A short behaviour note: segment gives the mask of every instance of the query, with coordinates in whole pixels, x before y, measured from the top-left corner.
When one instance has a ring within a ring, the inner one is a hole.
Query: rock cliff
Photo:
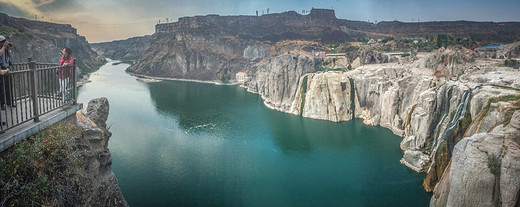
[[[307,44],[302,50],[309,54],[313,51],[323,51],[324,45],[346,44],[366,37],[379,38],[395,37],[400,38],[422,38],[442,33],[461,38],[482,38],[491,30],[495,29],[500,23],[458,21],[454,22],[433,22],[419,23],[383,22],[376,24],[365,22],[337,19],[333,10],[319,9],[314,9],[307,15],[302,15],[293,11],[281,13],[256,16],[227,16],[211,15],[180,18],[177,22],[156,25],[156,32],[151,36],[149,48],[142,53],[135,65],[129,68],[130,72],[143,75],[173,78],[205,80],[213,81],[218,80],[226,80],[233,77],[236,72],[249,68],[265,57],[271,57],[281,55],[281,51],[297,53],[288,49],[280,49],[280,42],[287,41],[311,41],[318,44]],[[133,45],[134,39],[117,43],[96,45],[97,51],[103,51],[109,55],[115,55],[121,57],[134,57],[135,47],[114,46],[112,44]],[[501,42],[511,42],[519,39],[519,35],[516,31],[520,27],[520,23],[509,22],[503,24],[496,34],[491,36],[490,41]],[[371,48],[354,53],[360,65],[377,63],[396,62],[395,58],[375,52]],[[446,55],[446,60],[438,61],[440,57],[433,57],[431,65],[439,66],[438,70],[447,70],[447,75],[454,75],[457,69],[452,68],[451,55]]]
[[[83,74],[91,72],[95,70],[104,63],[105,59],[92,51],[85,38],[77,34],[77,30],[69,25],[57,24],[46,22],[33,21],[21,18],[16,18],[0,13],[0,28],[1,34],[7,37],[9,41],[13,43],[13,62],[18,63],[27,62],[28,57],[37,62],[50,63],[57,63],[62,55],[61,51],[63,47],[70,47],[73,51],[73,55],[77,60],[77,65],[81,70]]]
[[[93,50],[102,56],[109,58],[123,60],[136,60],[149,48],[150,44],[150,35],[145,35],[147,36],[135,37],[124,40],[119,40],[110,42],[98,43],[94,43],[90,44]]]
[[[84,132],[82,138],[76,140],[73,147],[76,151],[71,156],[79,157],[82,160],[81,165],[77,166],[75,172],[69,179],[76,183],[78,187],[77,192],[80,199],[75,203],[79,206],[89,205],[90,206],[128,206],[118,185],[118,181],[111,169],[112,159],[108,145],[108,141],[111,135],[106,128],[106,121],[108,117],[109,107],[107,98],[99,98],[90,101],[85,114],[80,111],[77,114],[77,125],[83,128]]]
[[[257,65],[251,73],[251,81],[247,90],[260,93],[267,106],[274,109],[305,117],[333,121],[347,121],[353,118],[363,118],[365,124],[384,126],[403,138],[400,146],[404,153],[401,163],[419,172],[428,172],[424,187],[430,192],[440,180],[444,186],[450,184],[441,181],[450,168],[450,161],[460,140],[478,133],[488,133],[501,124],[510,120],[512,113],[520,108],[520,71],[512,68],[499,67],[500,60],[477,60],[473,58],[474,53],[461,51],[451,48],[437,51],[431,54],[418,56],[413,59],[395,63],[365,65],[350,71],[313,72],[312,67],[320,62],[309,61],[305,64],[296,64],[304,57],[295,55],[285,55],[270,59]],[[456,79],[436,75],[437,71],[454,75]],[[448,59],[447,65],[437,59],[443,56]],[[294,69],[287,70],[286,65],[290,65]],[[438,64],[430,64],[433,60]]]
[[[516,110],[507,126],[500,125],[490,132],[476,134],[460,141],[455,147],[451,167],[445,174],[441,181],[442,185],[437,185],[431,200],[430,206],[516,206],[520,205],[520,165],[518,161],[520,158],[520,110]]]
[[[315,70],[315,60],[306,56],[293,54],[294,55],[284,55],[268,59],[264,62],[255,65],[251,71],[256,71],[255,75],[250,79],[248,86],[248,91],[251,92],[260,94],[264,100],[265,105],[273,109],[281,111],[289,111],[297,94],[298,89],[300,85],[301,78],[304,74],[316,71]]]

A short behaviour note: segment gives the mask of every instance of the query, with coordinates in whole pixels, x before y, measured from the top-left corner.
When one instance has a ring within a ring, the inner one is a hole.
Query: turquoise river
[[[108,145],[113,157],[113,169],[123,193],[130,206],[352,206],[428,206],[431,194],[426,193],[421,185],[425,175],[414,172],[399,163],[402,153],[399,146],[401,139],[386,128],[363,125],[361,120],[339,123],[304,118],[268,109],[263,104],[261,97],[237,86],[226,86],[192,82],[170,81],[150,82],[142,81],[124,72],[128,64],[112,64],[116,61],[110,61],[89,77],[92,82],[79,88],[79,101],[86,105],[92,98],[107,97],[110,103],[110,113],[107,124],[113,134]]]

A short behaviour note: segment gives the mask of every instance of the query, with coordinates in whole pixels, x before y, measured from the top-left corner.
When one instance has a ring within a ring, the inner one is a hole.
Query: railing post
[[[76,105],[77,103],[77,89],[76,66],[76,60],[74,57],[72,69],[72,74],[73,90],[73,105]]]
[[[31,96],[33,107],[34,122],[39,122],[39,113],[38,108],[39,110],[38,102],[37,91],[38,87],[36,81],[37,81],[37,77],[36,64],[31,58],[28,58],[30,73],[33,75],[30,75],[31,91]]]

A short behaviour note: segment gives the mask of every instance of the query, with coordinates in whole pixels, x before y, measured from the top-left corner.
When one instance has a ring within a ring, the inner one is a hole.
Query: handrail
[[[58,66],[58,64],[48,63],[37,63],[29,58],[27,63],[17,63],[12,65],[11,70],[8,74],[0,76],[0,106],[3,108],[0,111],[0,133],[17,126],[32,120],[38,122],[40,116],[68,105],[77,103],[77,95],[76,91],[77,85],[75,58],[73,66]]]

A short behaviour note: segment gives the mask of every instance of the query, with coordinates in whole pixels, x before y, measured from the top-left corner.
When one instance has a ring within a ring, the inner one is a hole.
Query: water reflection
[[[125,64],[105,66],[91,76],[92,83],[80,88],[80,100],[85,103],[92,98],[104,96],[110,100],[109,122],[113,133],[109,146],[113,156],[113,168],[125,197],[131,206],[357,206],[426,206],[429,197],[420,186],[423,176],[406,169],[398,161],[402,154],[399,145],[400,139],[386,129],[362,125],[359,120],[345,123],[337,123],[303,118],[271,110],[264,106],[260,97],[235,86],[218,86],[207,84],[167,81],[152,83],[137,82],[136,78],[124,73]]]
[[[206,84],[172,81],[165,81],[148,84],[152,101],[158,113],[177,120],[180,127],[187,133],[197,133],[210,134],[227,138],[240,138],[245,139],[267,133],[264,131],[259,132],[258,129],[266,130],[281,151],[288,153],[295,152],[300,153],[311,152],[314,148],[325,147],[340,149],[346,149],[351,141],[347,138],[354,136],[353,127],[357,124],[353,122],[341,123],[333,123],[326,121],[309,119],[294,115],[286,114],[271,110],[265,107],[258,95],[248,93],[245,89],[234,86],[218,86]]]

